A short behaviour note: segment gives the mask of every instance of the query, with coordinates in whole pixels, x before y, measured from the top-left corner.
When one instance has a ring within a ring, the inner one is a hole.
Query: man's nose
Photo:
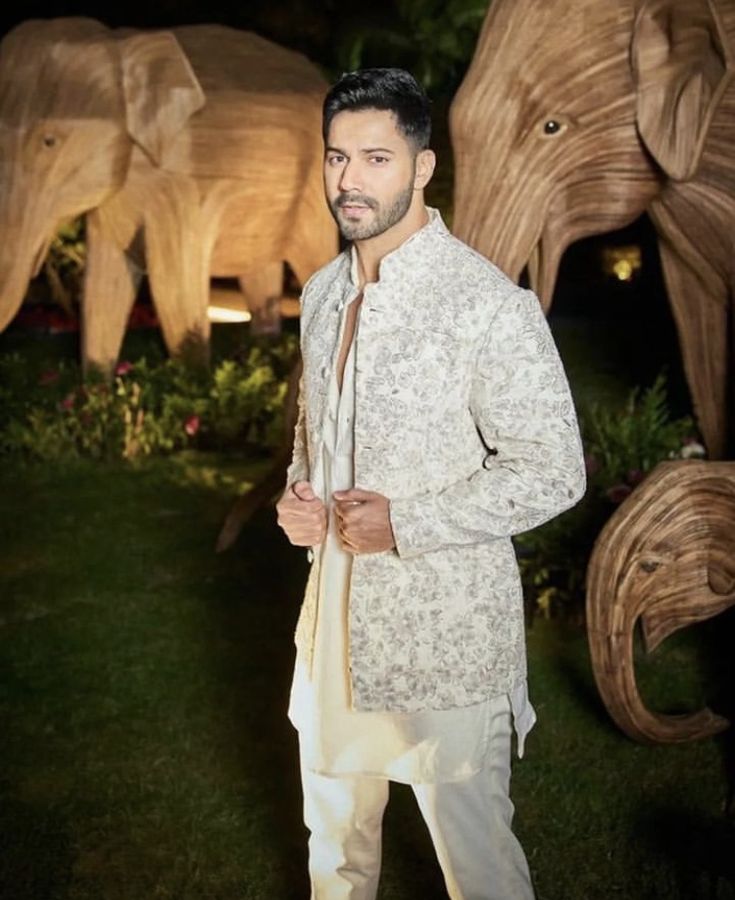
[[[342,169],[339,186],[341,191],[345,192],[352,191],[360,191],[362,188],[359,167],[354,160],[350,160]]]

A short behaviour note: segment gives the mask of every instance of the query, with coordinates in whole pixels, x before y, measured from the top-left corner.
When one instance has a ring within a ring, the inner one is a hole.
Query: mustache
[[[376,209],[378,206],[378,202],[374,199],[365,195],[351,193],[349,194],[344,192],[339,194],[335,201],[335,206],[340,208],[346,205],[358,204],[363,205],[371,209]]]

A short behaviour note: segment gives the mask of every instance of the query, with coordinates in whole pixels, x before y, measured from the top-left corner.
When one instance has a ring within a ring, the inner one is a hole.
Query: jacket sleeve
[[[289,486],[298,481],[309,481],[309,469],[306,432],[304,393],[304,379],[302,373],[298,388],[298,412],[294,435],[292,459],[287,471],[286,486]]]
[[[490,324],[479,353],[471,390],[471,412],[487,452],[482,466],[465,479],[437,493],[427,493],[390,502],[390,515],[398,554],[405,558],[451,546],[483,542],[532,529],[574,505],[585,491],[585,471],[581,442],[574,408],[565,373],[540,304],[532,292],[516,288],[502,303]]]
[[[298,481],[310,481],[307,437],[306,432],[306,418],[304,384],[305,379],[302,367],[302,373],[299,381],[297,403],[297,421],[295,427],[291,462],[287,470],[286,481],[287,487]],[[315,277],[313,274],[307,281],[303,287],[300,300],[300,324],[302,335],[305,324],[309,292]],[[303,339],[302,341],[302,366],[303,364]]]

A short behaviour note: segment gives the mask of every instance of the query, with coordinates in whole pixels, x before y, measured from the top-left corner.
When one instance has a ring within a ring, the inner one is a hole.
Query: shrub
[[[152,366],[145,359],[117,364],[112,381],[94,377],[83,382],[78,366],[67,363],[39,373],[18,354],[0,357],[0,455],[47,460],[87,457],[98,459],[132,458],[167,453],[189,446],[205,449],[270,449],[280,442],[283,430],[283,405],[288,371],[298,355],[296,338],[286,334],[279,346],[253,344],[243,361],[225,360],[210,373],[193,370],[172,359]]]
[[[667,459],[704,455],[704,449],[697,439],[693,422],[689,417],[672,420],[667,405],[665,378],[660,374],[653,385],[643,392],[638,388],[632,391],[622,409],[615,409],[595,404],[580,410],[580,424],[584,441],[588,486],[585,496],[575,508],[533,531],[517,536],[515,540],[529,615],[538,612],[545,616],[562,613],[578,619],[582,616],[586,567],[594,543],[602,527],[613,511],[659,462]]]
[[[338,61],[342,69],[351,70],[371,65],[399,66],[410,70],[427,91],[452,93],[471,60],[480,28],[489,4],[486,0],[396,0],[389,20],[380,25],[363,25],[347,34],[338,47]]]
[[[81,295],[86,257],[85,221],[82,217],[61,226],[49,245],[48,253],[44,263],[44,271],[52,297],[71,316],[76,315],[76,308]]]

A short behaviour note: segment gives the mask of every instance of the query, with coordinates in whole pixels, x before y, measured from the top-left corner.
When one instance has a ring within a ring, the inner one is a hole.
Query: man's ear
[[[429,182],[433,174],[436,163],[436,157],[434,151],[430,149],[420,150],[417,155],[416,160],[416,169],[414,181],[414,190],[422,190]]]

